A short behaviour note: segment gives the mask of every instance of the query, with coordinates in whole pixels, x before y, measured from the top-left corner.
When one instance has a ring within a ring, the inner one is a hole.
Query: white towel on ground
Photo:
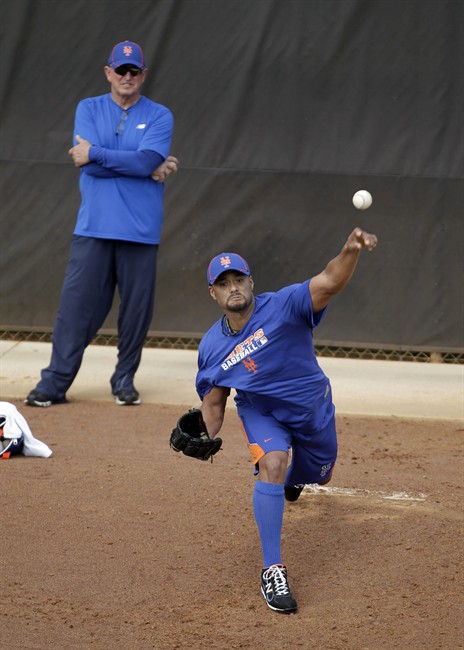
[[[52,450],[44,443],[34,437],[26,420],[17,409],[14,405],[8,402],[0,402],[0,417],[5,419],[3,430],[3,436],[6,438],[18,438],[23,432],[24,440],[22,452],[25,456],[31,456],[48,457],[52,455]]]

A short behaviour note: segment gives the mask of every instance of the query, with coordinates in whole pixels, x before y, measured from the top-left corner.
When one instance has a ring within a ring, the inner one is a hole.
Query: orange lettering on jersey
[[[233,353],[235,355],[239,355],[246,347],[250,345],[250,344],[253,340],[254,336],[252,335],[237,345]]]
[[[246,368],[249,372],[257,373],[257,365],[254,361],[254,360],[249,357],[246,358],[242,360],[242,361]]]

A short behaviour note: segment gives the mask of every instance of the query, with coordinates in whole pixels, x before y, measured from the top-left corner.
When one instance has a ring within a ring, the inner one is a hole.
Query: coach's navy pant
[[[120,301],[118,320],[118,358],[116,367],[110,381],[113,395],[123,388],[133,389],[133,379],[140,362],[143,345],[153,314],[158,246],[78,236],[74,236],[53,332],[51,362],[41,373],[41,380],[36,387],[56,402],[66,401],[66,392],[71,385],[80,367],[85,350],[104,322],[111,308],[116,287],[119,291]]]

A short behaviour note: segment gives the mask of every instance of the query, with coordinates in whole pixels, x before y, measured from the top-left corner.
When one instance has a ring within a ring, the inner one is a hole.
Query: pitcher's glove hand
[[[213,439],[210,438],[203,418],[201,410],[194,408],[181,416],[176,426],[173,430],[170,437],[170,446],[174,451],[178,452],[182,451],[184,455],[206,461],[213,456],[220,450],[222,443],[222,439],[217,437]]]

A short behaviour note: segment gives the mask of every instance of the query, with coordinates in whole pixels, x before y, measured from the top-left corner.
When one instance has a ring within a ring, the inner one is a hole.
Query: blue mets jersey
[[[112,100],[111,93],[82,100],[77,107],[74,130],[74,144],[76,133],[93,145],[89,153],[91,162],[80,169],[80,187],[82,200],[74,233],[83,236],[130,241],[149,244],[159,244],[163,218],[163,196],[164,184],[156,182],[149,176],[152,170],[140,169],[140,165],[129,152],[155,152],[165,159],[169,152],[173,129],[173,117],[169,109],[142,96],[137,103],[124,111]]]
[[[269,413],[281,421],[291,423],[293,419],[310,419],[314,426],[326,416],[327,408],[323,406],[324,413],[314,413],[315,405],[331,392],[329,381],[318,364],[313,348],[313,328],[319,324],[325,312],[313,313],[308,281],[286,287],[279,291],[256,296],[254,312],[245,327],[238,334],[231,335],[224,327],[224,319],[217,321],[204,336],[199,347],[198,370],[195,387],[201,399],[215,386],[236,389],[236,407],[252,407],[264,414]]]

